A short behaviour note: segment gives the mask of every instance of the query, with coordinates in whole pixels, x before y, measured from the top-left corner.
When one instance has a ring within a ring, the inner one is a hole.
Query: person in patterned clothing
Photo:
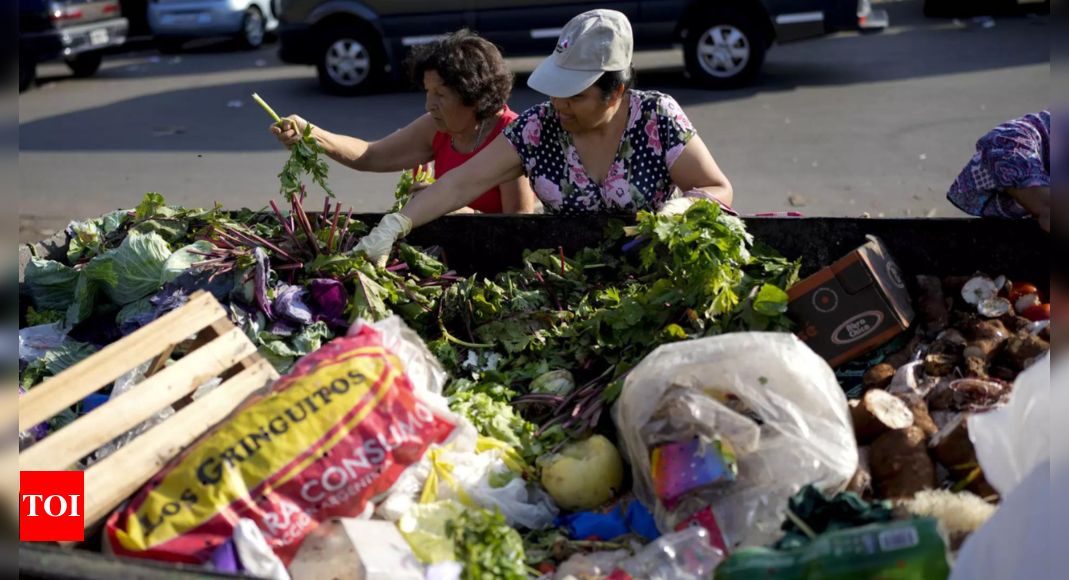
[[[528,85],[552,100],[525,111],[478,157],[429,187],[399,213],[389,215],[357,246],[376,262],[383,263],[396,240],[423,225],[468,204],[482,191],[525,175],[550,215],[630,214],[653,210],[663,215],[680,215],[700,199],[717,202],[728,212],[733,202],[733,188],[678,103],[666,94],[634,90],[633,31],[625,14],[609,10],[594,10],[572,20],[561,34],[555,53],[533,72]]]
[[[1000,126],[978,141],[976,154],[952,186],[948,194],[949,200],[962,210],[974,216],[1011,219],[1036,218],[1046,231],[1050,233],[1051,211],[1050,176],[1051,172],[1051,142],[1050,137],[1051,115],[1049,110],[1038,114],[1031,114]]]

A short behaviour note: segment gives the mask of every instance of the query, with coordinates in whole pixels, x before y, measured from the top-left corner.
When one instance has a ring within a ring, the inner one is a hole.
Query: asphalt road
[[[971,156],[977,139],[1002,121],[1050,107],[1050,29],[1048,17],[997,19],[994,27],[923,18],[919,1],[890,4],[893,28],[879,35],[847,34],[773,48],[760,83],[748,89],[729,92],[696,91],[683,76],[681,53],[671,51],[639,55],[640,85],[672,94],[680,101],[735,186],[738,209],[746,213],[795,210],[809,215],[894,217],[959,215],[945,200],[946,189]],[[96,78],[72,80],[62,63],[39,67],[40,87],[19,97],[20,240],[31,242],[68,222],[136,204],[145,192],[162,192],[171,204],[262,208],[278,191],[277,175],[288,153],[266,132],[270,120],[249,96],[258,91],[282,114],[297,113],[332,131],[376,140],[396,130],[423,113],[423,94],[408,90],[349,100],[322,94],[312,68],[284,66],[272,46],[256,52],[232,52],[226,44],[211,44],[174,58],[147,52],[111,57]],[[389,206],[397,176],[360,174],[335,165],[330,178],[333,190],[359,210],[380,211]],[[523,83],[538,59],[513,60],[522,81],[510,105],[519,111],[542,100]]]

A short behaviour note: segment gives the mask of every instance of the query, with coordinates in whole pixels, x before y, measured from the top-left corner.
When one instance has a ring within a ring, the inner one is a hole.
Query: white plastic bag
[[[97,450],[95,456],[88,461],[90,465],[103,460],[131,442],[138,437],[161,423],[175,414],[174,408],[167,406],[128,432],[117,437]],[[109,401],[117,398],[132,390],[146,379],[145,374],[151,365],[151,361],[135,368],[115,381]]]
[[[64,328],[62,323],[50,324],[23,329],[19,331],[19,360],[31,363],[43,358],[50,352],[58,348],[68,341],[68,330]]]
[[[1052,414],[1064,415],[1065,409],[1051,406],[1052,362],[1049,353],[1017,379],[1011,400],[1005,408],[969,418],[969,430],[985,477],[1005,499],[994,517],[978,532],[968,539],[960,555],[951,580],[1053,579],[1051,541],[1063,543],[1065,535],[1059,535],[1052,526],[1051,512],[1055,511],[1055,524],[1064,528],[1064,516],[1052,499],[1064,505],[1060,491],[1064,487],[1053,484],[1051,472],[1050,419]],[[1057,403],[1064,399],[1063,391],[1069,387],[1069,366],[1063,361],[1056,370],[1054,383],[1061,392],[1053,400]],[[1066,474],[1062,456],[1054,457],[1055,478]],[[1059,494],[1052,495],[1052,488],[1059,490]]]
[[[475,504],[487,510],[499,510],[511,526],[537,530],[551,525],[559,513],[551,498],[540,490],[529,488],[522,476],[509,468],[501,450],[493,449],[478,453],[470,437],[459,439],[452,445],[430,451],[417,468],[411,468],[394,489],[394,493],[381,504],[377,514],[391,521],[397,521],[423,500],[434,502],[453,501],[464,504]],[[492,482],[512,477],[504,487],[495,488]],[[434,490],[427,497],[429,480]]]
[[[714,571],[724,560],[724,552],[710,545],[710,535],[706,530],[699,528],[689,528],[683,531],[663,536],[648,546],[634,557],[620,564],[619,568],[624,571],[633,579],[654,580],[704,580],[712,578]]]
[[[235,528],[233,538],[235,549],[241,562],[242,567],[249,576],[271,580],[290,580],[290,576],[282,562],[275,554],[266,541],[261,531],[253,520],[241,519]]]
[[[427,348],[421,337],[407,326],[399,316],[393,316],[372,325],[361,319],[350,328],[349,335],[354,336],[359,333],[364,324],[368,324],[382,335],[385,348],[399,358],[410,381],[417,391],[421,390],[441,396],[449,377],[438,360]]]
[[[600,552],[589,554],[577,554],[561,565],[556,574],[556,580],[608,578],[619,565],[632,556],[626,549],[612,552]]]
[[[830,495],[843,490],[858,468],[858,453],[846,397],[827,363],[791,334],[744,333],[663,346],[644,360],[629,377],[613,413],[623,451],[632,466],[636,495],[647,507],[652,506],[660,530],[669,534],[709,508],[729,549],[773,544],[783,534],[780,530],[789,498],[811,483]],[[671,511],[655,495],[650,456],[656,446],[671,442],[683,443],[696,438],[706,442],[727,440],[737,452],[738,472],[737,481],[698,491],[682,499]]]
[[[1050,460],[1051,374],[1051,358],[1048,354],[1019,376],[1015,384],[1012,398],[1006,407],[992,412],[973,416],[969,420],[969,432],[986,479],[1001,495],[1007,496],[1041,464]]]

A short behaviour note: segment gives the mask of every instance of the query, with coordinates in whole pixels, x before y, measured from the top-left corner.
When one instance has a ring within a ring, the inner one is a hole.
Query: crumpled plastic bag
[[[45,357],[48,353],[58,348],[68,341],[68,329],[64,328],[63,323],[58,322],[53,324],[38,326],[19,330],[19,361],[33,362]]]
[[[275,554],[267,542],[262,532],[252,520],[246,519],[241,519],[235,529],[233,539],[236,551],[245,572],[252,577],[274,580],[290,580],[290,576],[282,562]]]
[[[744,333],[663,346],[646,358],[629,376],[613,415],[620,436],[621,450],[632,466],[636,496],[653,510],[661,531],[668,534],[692,523],[694,518],[710,511],[728,549],[770,545],[782,536],[781,528],[789,498],[811,483],[827,494],[842,492],[858,468],[858,451],[845,395],[827,363],[792,334]],[[669,509],[656,496],[650,455],[658,445],[695,439],[705,443],[729,443],[737,458],[737,480],[696,490]]]
[[[608,578],[620,564],[629,559],[632,555],[626,549],[612,552],[600,552],[589,554],[577,554],[561,565],[556,574],[556,580],[594,579]]]
[[[724,559],[724,552],[711,546],[709,532],[700,528],[689,528],[682,531],[664,536],[644,549],[633,557],[619,564],[619,569],[627,573],[627,577],[634,579],[653,580],[705,580],[713,577],[713,573]]]
[[[989,413],[975,415],[969,419],[969,432],[986,479],[1003,497],[1007,496],[1041,464],[1050,460],[1051,358],[1048,354],[1017,378],[1011,400],[1006,407]]]
[[[89,461],[90,465],[103,460],[131,442],[141,435],[163,422],[175,414],[174,409],[169,406],[162,409],[139,425],[102,446]],[[109,400],[113,400],[132,390],[146,379],[145,374],[151,365],[151,361],[135,368],[116,380]]]
[[[538,530],[551,525],[560,512],[546,492],[528,486],[522,474],[528,469],[514,449],[493,439],[472,436],[474,429],[459,437],[450,445],[431,450],[417,467],[410,469],[394,489],[394,493],[381,504],[377,514],[389,521],[398,521],[418,504],[426,505],[446,501],[454,501],[468,507],[500,511],[511,526]]]
[[[415,556],[424,564],[433,565],[457,560],[453,540],[447,535],[446,528],[448,523],[459,518],[468,509],[455,501],[444,501],[430,504],[415,505],[398,520],[398,528],[412,549]]]
[[[1002,409],[969,418],[969,431],[987,481],[1003,496],[1003,503],[992,519],[966,541],[950,580],[988,580],[1053,578],[1050,569],[1063,569],[1051,556],[1052,537],[1061,539],[1054,526],[1064,527],[1064,523],[1052,524],[1051,513],[1065,502],[1050,489],[1066,474],[1062,456],[1053,457],[1054,481],[1051,474],[1050,417],[1060,409],[1057,395],[1052,408],[1051,391],[1052,362],[1049,353],[1017,379],[1010,403]],[[1064,390],[1069,373],[1069,364],[1063,361],[1055,371],[1055,385]]]

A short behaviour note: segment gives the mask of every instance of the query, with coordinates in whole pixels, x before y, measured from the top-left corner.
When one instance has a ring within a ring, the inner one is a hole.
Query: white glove
[[[412,229],[413,223],[410,219],[399,213],[393,213],[386,216],[368,235],[364,237],[353,251],[354,253],[365,252],[373,264],[379,268],[384,268],[395,243],[400,239],[408,235]]]
[[[701,200],[691,197],[681,197],[669,201],[664,204],[662,208],[657,214],[660,217],[673,217],[683,215],[694,205]]]

